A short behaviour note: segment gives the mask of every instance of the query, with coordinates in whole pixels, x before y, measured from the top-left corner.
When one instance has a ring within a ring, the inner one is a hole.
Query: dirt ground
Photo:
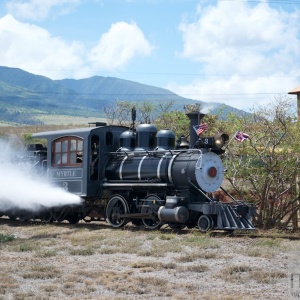
[[[195,230],[186,230],[175,232],[168,228],[155,231],[140,230],[129,226],[124,229],[112,229],[108,225],[90,224],[59,224],[23,223],[0,219],[0,299],[30,299],[34,300],[43,299],[188,299],[224,300],[251,299],[298,299],[298,286],[291,286],[291,275],[297,274],[298,266],[297,253],[300,253],[300,242],[295,234],[290,240],[277,232],[272,234],[271,238],[264,233],[259,233],[259,238],[248,236],[232,236],[221,234],[202,234]]]

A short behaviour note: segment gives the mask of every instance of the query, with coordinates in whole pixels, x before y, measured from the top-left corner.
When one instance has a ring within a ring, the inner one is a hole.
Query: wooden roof
[[[296,94],[300,93],[300,85],[298,86],[289,92],[287,93],[289,94],[293,94],[298,95]]]

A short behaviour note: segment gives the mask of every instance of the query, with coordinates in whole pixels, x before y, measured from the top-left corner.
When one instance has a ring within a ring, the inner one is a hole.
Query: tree
[[[108,124],[122,125],[126,126],[130,126],[131,122],[131,111],[135,104],[131,102],[125,101],[116,101],[114,105],[105,106],[104,109],[104,113],[105,113]]]
[[[156,126],[160,129],[169,129],[173,131],[177,137],[178,138],[181,136],[188,136],[189,134],[189,120],[185,113],[180,111],[173,111],[169,112],[165,112],[160,115],[155,121]]]
[[[232,128],[232,135],[239,129],[250,135],[250,140],[242,143],[235,143],[233,138],[228,147],[229,168],[226,177],[231,184],[236,194],[241,198],[253,203],[257,206],[257,212],[256,221],[257,225],[264,228],[279,227],[286,227],[298,211],[299,196],[298,179],[300,139],[299,136],[299,126],[294,117],[296,115],[290,100],[283,98],[277,98],[275,103],[266,107],[261,107],[250,116],[245,118],[231,116]]]
[[[157,107],[153,102],[145,101],[140,102],[122,101],[115,101],[115,105],[104,106],[104,112],[109,124],[114,124],[119,125],[130,126],[132,122],[131,115],[132,108],[135,107],[136,111],[137,123],[148,123],[152,122],[162,114],[167,112],[171,108],[175,101],[164,102],[158,103]]]

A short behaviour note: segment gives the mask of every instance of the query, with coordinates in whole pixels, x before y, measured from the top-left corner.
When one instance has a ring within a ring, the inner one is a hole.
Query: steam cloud
[[[14,208],[23,209],[31,211],[36,211],[43,207],[51,207],[72,204],[81,204],[81,199],[79,196],[69,193],[62,189],[54,186],[39,174],[35,174],[33,167],[30,163],[19,163],[13,162],[13,155],[17,150],[13,150],[9,143],[0,140],[0,148],[2,151],[0,158],[0,211],[6,211]],[[19,150],[24,150],[19,147]]]

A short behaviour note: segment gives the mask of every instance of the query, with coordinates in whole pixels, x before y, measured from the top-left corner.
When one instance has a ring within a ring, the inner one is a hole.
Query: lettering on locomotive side
[[[82,176],[82,169],[74,169],[70,170],[51,170],[51,178],[81,178]]]
[[[56,173],[56,177],[65,177],[63,178],[68,177],[75,177],[76,175],[76,171],[72,170],[74,171],[69,170],[71,171],[57,171]]]

